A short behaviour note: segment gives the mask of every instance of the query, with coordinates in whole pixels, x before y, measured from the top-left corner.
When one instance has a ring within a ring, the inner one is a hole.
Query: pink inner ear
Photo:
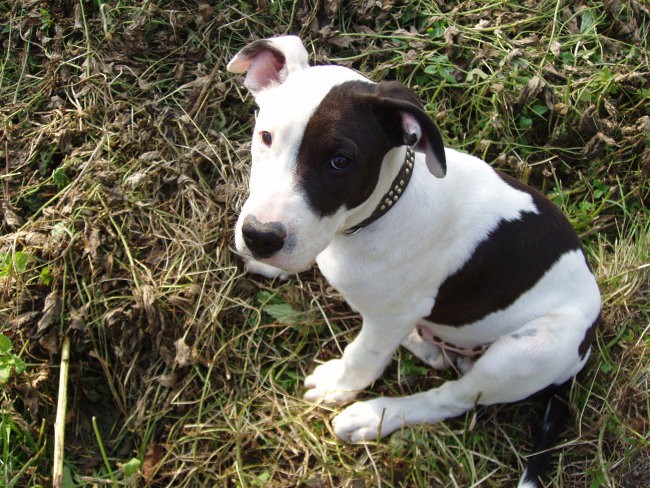
[[[422,136],[421,128],[419,124],[415,118],[410,114],[406,112],[401,112],[402,124],[403,129],[406,137],[404,138],[406,139],[410,137],[414,139],[411,145],[417,144],[420,140]]]
[[[276,82],[280,82],[280,72],[285,65],[280,61],[268,50],[263,50],[250,59],[250,66],[248,69],[244,83],[244,85],[252,91],[258,91],[270,84]]]

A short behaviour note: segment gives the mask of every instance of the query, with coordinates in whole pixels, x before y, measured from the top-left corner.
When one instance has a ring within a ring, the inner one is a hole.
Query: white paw
[[[304,396],[305,400],[316,403],[333,404],[345,403],[355,398],[360,391],[344,381],[346,371],[345,365],[341,359],[333,359],[315,368],[314,372],[305,379],[305,387],[308,389]]]
[[[368,401],[355,403],[345,409],[333,419],[332,424],[335,434],[342,440],[349,442],[359,442],[372,441],[388,435],[402,426],[403,418],[396,410],[390,408],[391,399],[378,398]]]
[[[280,269],[250,258],[245,260],[245,265],[244,267],[245,271],[249,273],[261,275],[267,278],[273,278],[277,277],[281,280],[286,280],[289,275],[286,271]]]

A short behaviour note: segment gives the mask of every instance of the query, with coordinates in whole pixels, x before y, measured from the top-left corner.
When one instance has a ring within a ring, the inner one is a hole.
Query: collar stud
[[[357,224],[343,231],[344,234],[351,235],[356,233],[365,227],[382,217],[399,199],[410,180],[414,163],[415,153],[411,146],[407,146],[405,158],[399,172],[389,187],[391,189],[381,198],[380,203],[369,217]]]

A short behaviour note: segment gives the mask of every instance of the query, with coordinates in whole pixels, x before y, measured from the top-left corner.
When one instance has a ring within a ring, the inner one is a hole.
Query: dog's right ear
[[[234,73],[247,73],[243,84],[256,96],[261,91],[274,85],[283,83],[291,72],[308,68],[308,53],[297,36],[281,36],[252,42],[237,53],[227,66],[227,70]]]
[[[382,81],[375,85],[375,94],[372,99],[377,113],[380,117],[389,136],[393,138],[393,144],[397,146],[405,144],[411,146],[417,151],[423,152],[428,169],[435,177],[442,178],[446,173],[446,160],[443,139],[433,120],[425,113],[422,103],[417,95],[397,81]]]

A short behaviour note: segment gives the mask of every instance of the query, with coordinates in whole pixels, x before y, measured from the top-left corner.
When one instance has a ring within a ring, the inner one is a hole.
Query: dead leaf
[[[596,135],[600,140],[604,142],[608,145],[616,145],[616,141],[612,138],[608,136],[601,132],[598,132]]]
[[[450,46],[454,43],[454,39],[460,34],[460,30],[458,27],[454,26],[451,26],[447,27],[444,33],[444,38],[446,45]]]
[[[84,239],[84,252],[90,255],[93,260],[96,260],[98,256],[97,250],[101,243],[99,232],[98,228],[93,228],[90,233],[87,239]]]
[[[178,375],[174,372],[171,373],[167,375],[161,375],[157,378],[159,383],[163,386],[167,387],[168,388],[174,388],[178,383]]]
[[[139,159],[150,162],[159,161],[162,159],[161,154],[159,151],[153,150],[155,151],[150,151],[143,153],[139,155]]]
[[[83,317],[87,309],[90,304],[88,302],[78,309],[74,310],[70,313],[70,328],[76,330],[85,330],[86,326],[85,321]]]
[[[526,87],[522,91],[518,103],[523,106],[539,95],[546,86],[546,82],[537,75],[530,79]]]
[[[490,25],[490,21],[486,19],[482,19],[473,27],[477,30],[481,30],[486,28]]]
[[[40,232],[32,231],[27,231],[24,236],[25,243],[27,246],[40,247],[47,245],[48,238],[46,234]]]
[[[41,312],[35,311],[30,311],[32,312],[27,312],[16,317],[10,320],[9,323],[14,329],[19,329],[31,322],[37,317],[41,314]]]
[[[561,51],[561,44],[557,41],[553,41],[550,45],[550,50],[552,54],[556,57],[560,55]]]
[[[45,299],[44,308],[43,306],[42,316],[37,325],[37,332],[40,334],[60,317],[61,305],[61,299],[57,291],[52,291]]]
[[[342,3],[342,0],[326,0],[325,3],[325,10],[329,18],[335,17],[337,15]]]
[[[3,206],[4,208],[4,215],[5,221],[7,225],[10,229],[14,230],[20,227],[24,222],[22,218],[9,206],[7,202],[4,202]]]
[[[150,445],[147,451],[142,467],[142,472],[144,479],[151,482],[157,470],[164,453],[164,450],[162,445],[158,443],[155,443]]]
[[[140,306],[144,309],[148,324],[149,325],[148,330],[150,331],[155,329],[160,321],[155,306],[155,289],[150,285],[144,285],[139,289],[139,293],[136,295]]]
[[[119,320],[124,318],[124,311],[122,307],[119,308],[110,310],[111,311],[106,312],[102,318],[102,323],[104,327],[109,328],[116,324]]]
[[[504,66],[508,64],[511,60],[517,57],[523,56],[524,52],[521,48],[514,48],[508,53],[500,63],[500,66]]]
[[[58,334],[55,332],[51,332],[44,335],[38,340],[39,344],[51,354],[54,355],[59,352],[59,347]]]
[[[558,103],[554,103],[551,108],[553,112],[557,113],[563,116],[567,115],[569,106],[563,103],[559,102]]]
[[[180,367],[184,367],[195,362],[196,352],[191,349],[185,342],[182,337],[173,343],[176,349],[175,363]]]

